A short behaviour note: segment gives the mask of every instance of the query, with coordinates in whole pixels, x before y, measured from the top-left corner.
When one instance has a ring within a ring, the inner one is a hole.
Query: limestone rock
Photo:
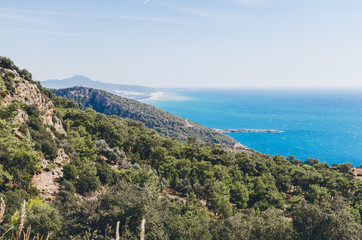
[[[14,80],[14,85],[15,91],[13,95],[8,95],[3,99],[2,104],[6,106],[15,101],[23,102],[28,105],[33,104],[37,106],[41,113],[40,117],[43,122],[44,126],[53,126],[58,133],[66,135],[66,133],[63,127],[60,119],[56,115],[57,111],[54,105],[50,99],[42,94],[38,88],[37,85],[20,77],[18,73],[12,70],[7,69],[5,70],[12,73],[15,75]],[[26,113],[24,111],[20,111],[16,117],[16,121],[20,123],[24,123],[27,119]]]
[[[47,199],[52,200],[55,196],[59,189],[59,180],[63,175],[63,169],[62,165],[66,164],[70,162],[69,156],[65,152],[61,147],[58,151],[58,155],[54,161],[46,160],[48,159],[43,159],[42,166],[42,172],[33,176],[33,181],[34,185],[38,188],[43,199]]]

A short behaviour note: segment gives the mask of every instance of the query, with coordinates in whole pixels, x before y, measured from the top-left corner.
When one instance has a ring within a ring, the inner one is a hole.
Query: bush
[[[3,219],[4,222],[9,222],[11,217],[17,210],[21,208],[21,205],[23,201],[24,195],[25,195],[23,191],[19,190],[14,191],[12,190],[11,190],[4,193],[1,193],[0,196],[1,197],[3,198],[6,204],[5,213]]]
[[[12,189],[16,188],[20,188],[25,190],[30,194],[37,194],[32,184],[32,180],[31,178],[34,173],[40,171],[41,167],[41,154],[34,151],[27,145],[24,142],[18,141],[12,138],[0,138],[0,157],[1,163],[4,167],[3,169],[12,175],[13,179],[11,187]]]
[[[68,180],[72,183],[75,184],[76,182],[76,180],[78,173],[76,166],[72,164],[68,164],[63,166],[64,178]]]
[[[110,184],[114,183],[114,179],[115,175],[114,171],[112,170],[108,164],[106,164],[102,159],[102,161],[97,163],[96,165],[97,169],[97,175],[102,184]]]
[[[65,140],[62,140],[60,143],[60,147],[64,149],[65,153],[68,155],[72,162],[72,163],[76,163],[79,162],[80,158],[79,155],[74,149],[71,145],[69,141]]]
[[[353,166],[351,163],[342,163],[344,164],[339,164],[337,167],[337,169],[341,172],[346,173],[350,172]]]
[[[361,225],[354,222],[353,217],[346,209],[342,200],[340,203],[331,203],[332,207],[328,206],[308,205],[297,206],[291,213],[291,217],[293,218],[293,225],[301,240],[302,239],[360,239],[360,234],[362,229]]]
[[[45,203],[40,200],[36,199],[32,199],[28,201],[28,205],[26,223],[26,228],[31,226],[31,231],[34,237],[37,234],[41,234],[45,236],[51,233],[50,239],[58,239],[57,235],[63,223],[60,215],[56,209],[52,208]]]
[[[31,137],[35,143],[35,149],[42,152],[46,158],[51,159],[55,159],[58,153],[58,149],[57,145],[52,136],[43,125],[43,124],[39,117],[39,112],[38,108],[34,105],[30,105],[25,107],[25,108],[29,115],[29,119],[27,124],[21,126],[19,130],[25,134],[29,130]]]
[[[54,159],[56,158],[58,153],[58,149],[57,145],[54,140],[50,137],[51,138],[45,138],[40,142],[42,151],[45,156],[46,157],[50,159]]]
[[[18,102],[12,102],[9,106],[5,107],[4,108],[0,107],[0,118],[3,119],[10,119],[14,117],[15,117],[18,112],[19,104]]]
[[[5,88],[5,84],[3,79],[2,78],[0,73],[0,90],[3,90]]]
[[[12,73],[6,73],[6,74],[3,80],[4,80],[4,83],[6,88],[10,93],[12,96],[15,92],[14,81],[13,82],[14,74]]]
[[[86,193],[98,190],[100,186],[100,182],[97,176],[87,173],[83,173],[85,174],[80,175],[79,179],[78,188],[79,193],[83,194],[87,194]]]
[[[34,116],[30,116],[29,120],[27,124],[29,127],[36,131],[40,131],[42,128],[43,127],[42,124],[41,120],[38,117]]]
[[[20,70],[17,71],[20,76],[26,80],[31,81],[32,81],[32,75],[28,70],[24,69]]]
[[[18,72],[19,75],[25,79],[29,81],[32,81],[32,75],[28,70],[24,69],[20,70],[13,62],[11,59],[4,57],[0,56],[0,67],[7,69],[13,70]]]
[[[29,104],[31,105],[26,105],[25,108],[26,111],[29,116],[33,116],[38,117],[40,114],[40,112],[38,108],[35,104]]]
[[[125,158],[126,160],[126,154],[122,151],[116,148],[110,148],[108,144],[107,144],[105,140],[101,139],[102,140],[98,140],[95,142],[96,146],[100,148],[100,154],[101,154],[107,158],[111,163],[116,163],[121,165],[125,165],[126,163]]]
[[[64,97],[61,97],[54,95],[53,94],[51,99],[53,103],[57,108],[62,107],[62,108],[75,109],[79,109],[78,104],[73,101],[68,99]]]
[[[0,97],[4,98],[10,93],[6,90],[0,92]]]
[[[11,59],[4,57],[0,56],[0,67],[13,70],[17,70],[18,69],[15,65]]]

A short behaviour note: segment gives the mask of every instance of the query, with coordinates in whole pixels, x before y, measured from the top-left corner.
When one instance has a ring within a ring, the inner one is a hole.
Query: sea
[[[157,98],[146,100],[144,102],[169,112],[211,128],[248,129],[263,129],[280,130],[280,133],[232,133],[228,134],[242,144],[259,152],[272,155],[278,154],[284,156],[292,155],[303,161],[309,158],[318,158],[321,162],[325,162],[329,165],[349,162],[358,167],[362,164],[362,89],[167,89]]]

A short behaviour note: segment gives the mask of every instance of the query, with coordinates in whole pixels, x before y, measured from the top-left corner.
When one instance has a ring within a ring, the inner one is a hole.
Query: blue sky
[[[60,79],[67,78],[77,74],[85,75],[92,79],[107,82],[144,85],[155,87],[339,87],[362,87],[362,1],[358,0],[162,0],[64,0],[60,1],[42,0],[0,0],[0,55],[12,58],[16,64],[31,71],[35,80]]]

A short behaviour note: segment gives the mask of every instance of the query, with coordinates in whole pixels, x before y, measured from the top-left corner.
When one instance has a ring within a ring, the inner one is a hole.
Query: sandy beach
[[[148,98],[141,101],[155,100],[158,100],[163,96],[165,92],[161,92],[162,91],[158,92],[154,92],[149,95],[152,95]]]

